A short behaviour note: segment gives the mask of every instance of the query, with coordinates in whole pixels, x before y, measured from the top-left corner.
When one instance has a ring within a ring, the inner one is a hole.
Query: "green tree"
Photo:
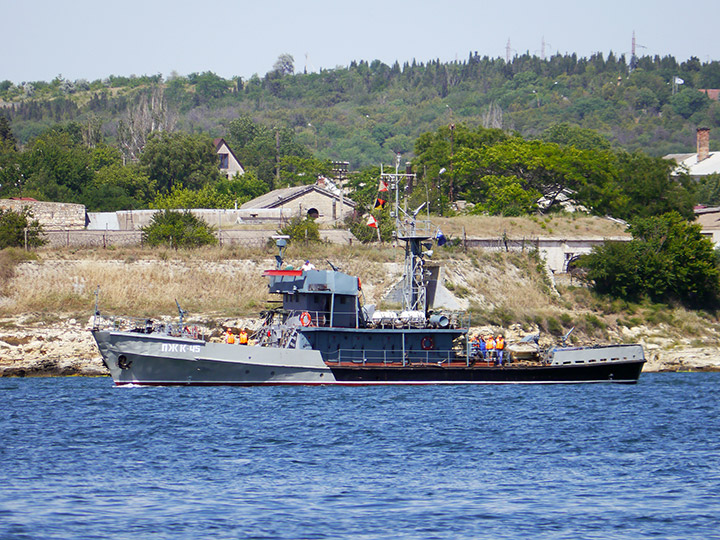
[[[562,146],[573,146],[581,150],[609,150],[611,146],[608,140],[594,130],[583,128],[566,123],[562,123],[552,125],[543,132],[541,139],[546,142],[555,143]]]
[[[280,234],[290,236],[290,240],[296,242],[320,242],[320,237],[318,225],[313,219],[307,218],[295,217],[284,227],[280,230]]]
[[[20,157],[17,151],[16,145],[17,141],[13,135],[9,121],[4,114],[0,113],[0,197],[11,195],[15,191],[19,188],[22,179],[20,167]]]
[[[145,174],[156,183],[159,191],[168,194],[174,186],[179,186],[198,190],[207,184],[215,183],[222,178],[218,166],[218,158],[212,140],[207,136],[180,133],[156,132],[151,134],[145,147],[140,157],[140,163]]]
[[[159,193],[150,206],[153,208],[164,209],[225,208],[230,208],[232,204],[228,197],[224,197],[217,192],[213,186],[205,186],[199,190],[193,190],[188,188],[178,187],[173,188],[171,192],[166,194]]]
[[[279,55],[273,66],[273,70],[277,73],[281,75],[292,75],[294,72],[294,60],[293,56],[287,53]]]
[[[673,161],[652,157],[640,152],[630,153],[621,151],[616,154],[614,165],[616,169],[616,181],[620,196],[611,199],[606,209],[607,213],[619,218],[628,220],[638,217],[647,217],[675,211],[687,219],[693,219],[694,187],[690,178],[685,175],[673,175],[676,165]]]
[[[0,153],[8,151],[15,151],[17,142],[13,134],[9,120],[4,113],[0,113]]]
[[[142,208],[144,205],[132,197],[120,186],[109,184],[101,184],[93,183],[85,188],[82,193],[77,199],[79,203],[85,205],[87,211],[94,212],[113,212],[119,210],[130,210]]]
[[[253,172],[272,189],[277,188],[276,184],[278,160],[282,163],[285,159],[286,167],[293,163],[297,165],[297,161],[291,163],[288,158],[293,157],[312,161],[310,152],[306,147],[296,141],[293,130],[285,127],[272,129],[245,116],[243,116],[229,123],[228,143],[235,149],[235,154],[246,169]],[[310,170],[318,170],[315,165]],[[319,168],[324,170],[323,166]]]
[[[173,210],[160,210],[154,214],[149,224],[141,229],[143,242],[151,246],[167,245],[176,249],[182,247],[192,248],[207,245],[217,244],[217,239],[214,235],[214,228],[208,225],[205,221],[188,211],[180,212]]]
[[[229,89],[229,82],[210,71],[199,74],[194,74],[188,77],[191,83],[195,85],[195,93],[199,103],[206,103],[213,99],[221,98]]]
[[[236,202],[241,205],[268,192],[269,188],[268,184],[261,180],[253,172],[247,171],[242,175],[229,179],[224,178],[214,185],[214,188],[217,193],[227,197],[228,202],[232,205]]]
[[[116,205],[114,210],[125,209],[133,209],[146,208],[148,204],[155,196],[157,192],[156,187],[156,182],[152,180],[143,172],[142,167],[136,164],[123,165],[116,163],[101,167],[96,173],[92,186],[99,188],[106,186],[113,188],[118,188],[129,198],[123,203],[126,207],[128,204],[132,205],[126,208]],[[120,193],[116,189],[115,193]],[[111,205],[113,201],[109,201]]]
[[[706,108],[709,106],[710,101],[707,95],[692,88],[686,88],[676,94],[670,99],[670,103],[674,111],[678,114],[687,119],[697,112]]]
[[[457,188],[469,202],[485,204],[490,195],[488,191],[489,185],[479,180],[488,177],[516,177],[515,190],[520,186],[534,194],[540,193],[550,200],[550,210],[555,207],[558,195],[569,190],[578,202],[599,212],[612,197],[613,175],[611,154],[591,150],[582,150],[572,146],[562,147],[557,144],[538,141],[527,141],[519,137],[514,137],[492,145],[486,145],[479,148],[464,148],[455,156],[455,168],[453,172]]]
[[[39,222],[33,218],[32,212],[26,207],[18,212],[11,210],[0,209],[0,249],[4,249],[10,247],[24,247],[26,242],[28,247],[37,247],[43,245],[47,241],[42,237],[43,229]]]
[[[122,152],[117,148],[104,143],[96,144],[90,151],[91,161],[92,170],[98,171],[104,167],[112,166],[114,165],[119,166],[123,164],[123,159]]]
[[[491,215],[499,215],[510,217],[526,215],[537,211],[537,200],[542,196],[538,191],[526,188],[522,180],[513,176],[486,176],[480,179],[479,183],[484,185],[486,190],[485,202],[476,205],[471,213],[476,214],[487,213]]]
[[[43,200],[51,200],[61,202],[77,202],[84,188],[93,182],[94,176],[90,149],[84,146],[82,140],[82,130],[79,125],[66,125],[49,129],[31,142],[28,149],[20,155],[18,164],[20,177],[18,187],[21,194]]]
[[[597,292],[628,300],[637,300],[647,297],[655,301],[677,301],[692,307],[707,307],[717,305],[720,289],[720,271],[711,241],[702,235],[700,226],[688,223],[676,211],[664,215],[634,220],[630,228],[633,238],[630,242],[608,242],[594,249],[591,254],[581,258],[580,265],[587,269],[587,277]]]
[[[346,185],[351,191],[353,200],[365,209],[373,207],[375,200],[378,195],[380,172],[380,167],[371,167],[358,171],[350,172]]]
[[[179,209],[200,208],[233,208],[236,204],[240,205],[267,192],[267,185],[255,177],[253,173],[247,172],[243,175],[230,179],[223,179],[212,185],[207,185],[199,190],[177,187],[173,188],[169,194],[158,193],[154,200],[150,205],[151,208]]]
[[[456,192],[464,190],[456,184],[456,176],[455,172],[457,161],[456,156],[465,149],[472,149],[476,150],[492,146],[507,139],[508,135],[499,129],[479,127],[473,130],[464,123],[450,126],[444,126],[433,132],[424,133],[417,138],[415,145],[415,152],[418,157],[414,160],[417,171],[422,171],[424,177],[434,180],[440,192],[449,196],[452,201]]]
[[[715,174],[705,176],[698,181],[695,193],[695,202],[698,204],[702,204],[710,206],[716,206],[720,205],[720,174],[715,173]]]
[[[323,161],[311,157],[307,158],[292,155],[281,157],[280,164],[280,172],[281,182],[290,186],[307,185],[314,184],[319,176],[329,176],[332,171],[332,163],[327,160]]]
[[[371,212],[367,211],[360,207],[353,215],[349,216],[345,219],[345,225],[360,242],[367,243],[377,242],[378,238],[378,230],[382,242],[391,242],[395,228],[395,220],[391,217],[389,209],[375,209]],[[377,228],[368,226],[367,224],[369,216],[373,216],[377,224]]]

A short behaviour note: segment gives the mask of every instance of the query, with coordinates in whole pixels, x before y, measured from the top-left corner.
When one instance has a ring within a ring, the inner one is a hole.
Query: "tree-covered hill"
[[[210,72],[178,76],[110,77],[101,81],[69,81],[58,75],[53,81],[25,83],[0,82],[0,104],[9,116],[16,139],[22,145],[54,123],[73,121],[85,126],[89,137],[101,135],[122,147],[135,122],[156,120],[170,129],[214,136],[229,136],[231,121],[244,117],[292,134],[296,142],[310,149],[315,158],[349,161],[354,169],[392,160],[393,153],[412,154],[417,136],[445,125],[460,123],[516,131],[525,138],[536,138],[552,125],[563,122],[600,132],[616,147],[631,151],[640,150],[652,156],[693,150],[697,126],[720,128],[720,103],[711,100],[699,89],[720,88],[720,61],[700,62],[696,57],[681,63],[672,57],[640,57],[628,62],[624,56],[596,54],[587,59],[571,55],[556,55],[546,59],[526,54],[509,61],[471,53],[466,60],[447,63],[436,61],[387,65],[379,61],[361,61],[319,73],[293,74],[292,58],[285,56],[263,77],[224,79]],[[712,131],[711,149],[718,148],[720,130]]]

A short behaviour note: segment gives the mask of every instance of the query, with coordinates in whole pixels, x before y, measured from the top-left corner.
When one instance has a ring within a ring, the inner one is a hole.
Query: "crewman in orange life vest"
[[[240,333],[239,336],[239,344],[242,345],[247,345],[248,343],[248,335],[245,329],[243,328]]]
[[[230,328],[227,328],[225,337],[226,343],[230,344],[234,344],[235,342],[235,337]]]
[[[495,346],[497,351],[498,365],[503,365],[503,355],[505,346],[505,342],[503,337],[500,333],[497,337],[495,341]]]
[[[485,343],[487,351],[487,355],[488,359],[492,359],[494,357],[496,344],[494,339],[492,335],[490,335],[485,339]]]

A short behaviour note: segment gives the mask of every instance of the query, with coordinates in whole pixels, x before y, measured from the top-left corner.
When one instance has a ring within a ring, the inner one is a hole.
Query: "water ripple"
[[[720,374],[645,374],[637,386],[298,388],[114,388],[108,379],[28,379],[0,380],[0,538],[11,540],[30,538],[146,538],[150,539],[191,538],[423,538],[543,538],[556,539],[599,538],[718,538],[720,498],[720,407],[716,389]]]

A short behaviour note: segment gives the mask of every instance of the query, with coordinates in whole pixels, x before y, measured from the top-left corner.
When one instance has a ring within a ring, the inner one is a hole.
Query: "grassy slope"
[[[144,316],[172,315],[176,313],[175,298],[198,321],[208,324],[230,317],[257,316],[269,297],[262,270],[273,267],[274,249],[249,251],[236,248],[213,248],[193,251],[133,250],[39,251],[37,259],[23,262],[19,257],[12,258],[15,272],[5,272],[0,287],[0,319],[31,313],[39,320],[53,321],[61,314],[86,320],[92,312],[96,287],[100,286],[100,302],[102,313]],[[715,315],[652,304],[636,305],[594,297],[588,289],[567,283],[556,286],[550,282],[539,260],[532,254],[508,253],[464,252],[459,248],[438,249],[433,259],[444,265],[447,286],[460,301],[466,302],[474,325],[514,330],[519,333],[541,330],[547,337],[560,335],[575,326],[573,335],[578,343],[653,340],[665,349],[698,346],[716,347],[720,342],[720,323]],[[286,255],[287,262],[298,265],[309,256],[319,268],[326,268],[327,258],[348,273],[361,277],[366,303],[382,304],[385,291],[401,278],[403,250],[391,247],[318,245],[310,248],[291,246]]]

